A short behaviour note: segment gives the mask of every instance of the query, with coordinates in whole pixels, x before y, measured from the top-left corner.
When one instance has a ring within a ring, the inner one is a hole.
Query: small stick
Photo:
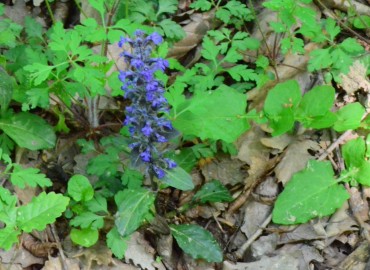
[[[66,258],[62,248],[61,243],[54,224],[50,224],[51,231],[53,235],[55,241],[57,245],[61,259],[61,263],[63,270],[68,270],[68,268],[66,264]]]
[[[272,212],[265,220],[261,225],[259,229],[249,238],[247,242],[242,245],[236,252],[236,256],[238,259],[242,259],[242,256],[243,258],[245,252],[254,241],[261,235],[263,231],[271,221],[272,219]]]

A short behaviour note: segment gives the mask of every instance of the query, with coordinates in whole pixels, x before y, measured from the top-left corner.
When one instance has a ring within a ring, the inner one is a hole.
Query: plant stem
[[[46,0],[45,3],[49,13],[50,17],[52,21],[52,24],[56,24],[54,23],[56,22],[52,11],[48,0]]]

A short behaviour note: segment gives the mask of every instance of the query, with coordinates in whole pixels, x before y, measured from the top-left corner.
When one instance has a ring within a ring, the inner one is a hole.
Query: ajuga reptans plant
[[[162,82],[155,78],[154,72],[159,71],[163,72],[168,66],[167,60],[160,58],[151,58],[152,49],[154,45],[159,45],[163,39],[158,33],[147,35],[144,32],[137,30],[133,39],[121,37],[118,45],[122,48],[124,44],[128,44],[131,48],[130,53],[127,49],[121,54],[128,65],[128,70],[120,71],[119,78],[123,83],[122,89],[124,92],[124,98],[131,100],[131,105],[126,108],[124,125],[128,125],[133,141],[130,145],[134,165],[142,164],[146,165],[147,173],[151,176],[155,176],[160,179],[165,176],[167,170],[176,167],[176,162],[163,156],[163,151],[159,150],[159,145],[168,141],[176,132],[173,128],[171,122],[164,117],[168,110],[168,103],[166,99],[163,95],[165,91]]]

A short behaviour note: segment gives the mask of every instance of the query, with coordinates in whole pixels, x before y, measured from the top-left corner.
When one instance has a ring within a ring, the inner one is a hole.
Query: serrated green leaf
[[[21,232],[9,227],[7,227],[3,229],[0,229],[0,248],[6,250],[4,251],[9,251],[12,247],[14,244],[18,243],[18,237],[21,233]]]
[[[270,121],[270,125],[273,130],[272,136],[277,136],[282,134],[292,129],[294,122],[294,111],[301,99],[301,92],[297,81],[293,80],[289,80],[285,82],[277,84],[275,87],[270,90],[265,101],[264,108],[264,112],[269,120]]]
[[[130,239],[131,236],[123,237],[119,234],[116,227],[113,227],[108,233],[106,237],[107,237],[107,245],[111,250],[116,257],[120,259],[122,259],[128,247],[128,243]]]
[[[142,223],[153,205],[155,198],[151,191],[143,189],[131,189],[122,191],[116,194],[115,199],[118,207],[118,211],[116,215],[115,223],[118,231],[120,235],[124,237],[129,235],[135,231]]]
[[[40,39],[43,39],[43,28],[41,24],[33,18],[28,16],[26,16],[24,21],[25,27],[25,32],[26,32],[28,37],[30,38],[32,37],[36,37]]]
[[[88,0],[89,4],[101,14],[102,17],[105,12],[105,10],[104,3],[106,1],[96,0]]]
[[[257,76],[257,75],[253,69],[248,69],[247,66],[243,65],[237,65],[233,67],[226,70],[234,80],[239,81],[242,79],[245,81],[255,80]]]
[[[364,48],[355,40],[357,39],[351,38],[346,38],[343,42],[339,44],[339,47],[345,51],[352,54],[358,54],[363,52],[364,50]]]
[[[325,26],[326,30],[330,37],[330,40],[333,41],[334,41],[335,37],[339,34],[341,30],[339,29],[341,28],[336,25],[336,21],[329,17],[326,21],[326,25]]]
[[[225,186],[223,186],[219,180],[214,180],[210,182],[203,185],[201,189],[194,195],[193,200],[196,201],[200,201],[201,203],[212,202],[229,202],[233,201],[233,199],[230,194],[228,190]]]
[[[13,167],[14,168],[12,173],[11,174],[10,180],[12,184],[17,186],[22,189],[26,187],[26,186],[35,187],[37,186],[42,187],[48,187],[52,186],[52,184],[51,180],[47,178],[45,174],[40,173],[40,170],[35,168],[26,168],[26,169],[21,166],[17,164],[14,164]]]
[[[159,0],[158,4],[159,4],[158,10],[156,15],[157,17],[162,14],[167,13],[172,14],[176,12],[178,5],[178,0]]]
[[[77,244],[84,247],[90,247],[94,245],[98,240],[99,236],[99,234],[98,230],[88,228],[79,230],[74,228],[71,230],[70,236],[72,241]]]
[[[249,124],[243,117],[247,105],[246,102],[246,95],[239,93],[234,89],[223,85],[214,91],[202,92],[197,92],[190,101],[186,100],[183,104],[179,104],[174,110],[177,114],[173,116],[173,123],[174,127],[186,135],[194,135],[200,137],[202,140],[207,138],[216,140],[221,139],[227,142],[233,142],[244,132],[249,128]],[[217,105],[222,104],[222,106]]]
[[[178,189],[186,191],[187,190],[191,190],[195,187],[192,181],[192,177],[184,170],[180,167],[178,166],[172,169],[166,170],[165,169],[165,173],[166,173],[164,177],[159,180],[164,183],[165,183],[170,186]]]
[[[55,222],[56,218],[60,217],[67,207],[70,199],[60,194],[56,194],[53,192],[47,193],[43,192],[33,199],[29,204],[22,206],[18,207],[17,218],[17,224],[19,228],[26,232],[30,232],[33,230],[38,230],[40,231],[45,229],[47,224],[51,224]]]
[[[307,168],[295,174],[285,187],[284,191],[279,196],[275,203],[275,206],[273,212],[273,221],[278,224],[286,224],[284,225],[304,223],[316,217],[322,217],[332,214],[336,209],[341,207],[345,201],[350,197],[343,186],[339,185],[337,181],[333,178],[334,174],[330,162],[322,162],[314,160],[309,160]]]
[[[161,21],[158,24],[162,29],[164,33],[168,38],[176,40],[180,40],[186,36],[185,32],[181,26],[175,22],[169,19],[165,19]]]
[[[38,63],[33,63],[33,64],[25,66],[24,69],[25,70],[30,72],[31,73],[30,75],[31,77],[34,81],[34,85],[36,86],[40,84],[46,80],[49,76],[51,72],[54,68],[54,66],[49,66],[44,64]]]
[[[207,36],[205,36],[203,40],[202,47],[202,56],[206,59],[214,61],[216,60],[218,55],[220,51],[220,48],[214,44],[214,42]]]
[[[359,138],[348,141],[346,144],[342,146],[342,151],[344,160],[347,168],[353,167],[357,167],[358,168],[362,166],[364,160],[366,148],[365,145],[365,141],[361,138],[359,136]]]
[[[128,189],[132,189],[141,187],[142,183],[142,182],[144,178],[142,174],[136,170],[128,169],[126,169],[123,174],[121,178],[122,182],[122,184],[128,188]]]
[[[211,9],[212,5],[210,1],[206,0],[197,0],[191,4],[190,7],[196,9],[200,9],[202,11],[207,11]]]
[[[10,102],[12,98],[13,92],[13,84],[11,78],[5,70],[0,66],[0,108],[2,112],[6,111]]]
[[[210,232],[201,227],[197,225],[192,225],[170,225],[171,232],[179,245],[186,253],[190,254],[193,258],[198,259],[204,259],[209,262],[221,262],[223,259],[223,255],[220,247]]]
[[[88,201],[92,199],[94,195],[94,190],[89,180],[85,176],[76,174],[78,175],[73,175],[68,182],[68,193],[74,200],[78,202],[81,201]]]
[[[0,149],[1,149],[3,154],[5,154],[10,155],[12,150],[14,149],[14,141],[13,141],[4,133],[2,134],[0,134]]]
[[[330,48],[325,48],[327,49],[317,49],[313,50],[310,54],[310,59],[308,63],[308,71],[312,72],[316,70],[320,70],[326,68],[327,68],[333,64],[333,61],[330,52]]]
[[[337,121],[335,123],[333,127],[336,131],[341,132],[348,130],[355,129],[356,129],[361,125],[361,121],[365,111],[364,107],[360,104],[360,103],[356,102],[354,103],[350,103],[343,107],[336,113],[337,117]]]
[[[55,146],[56,136],[51,126],[49,126],[45,120],[38,116],[30,113],[23,112],[21,113],[15,114],[8,118],[0,118],[0,128],[21,147],[27,148],[31,150],[37,150],[51,148]]]
[[[70,225],[77,227],[79,226],[83,229],[89,228],[94,229],[99,229],[103,227],[104,225],[104,217],[102,216],[97,215],[91,212],[84,212],[79,215],[75,216],[70,222]]]

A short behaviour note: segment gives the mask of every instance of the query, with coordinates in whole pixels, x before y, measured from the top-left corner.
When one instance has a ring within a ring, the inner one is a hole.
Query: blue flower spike
[[[177,166],[174,161],[163,156],[164,152],[158,148],[159,145],[167,142],[176,132],[173,128],[171,122],[164,117],[164,114],[169,111],[168,103],[166,99],[163,95],[165,91],[162,82],[155,78],[154,72],[159,71],[164,72],[169,65],[167,60],[160,58],[151,58],[153,47],[162,43],[164,39],[157,33],[153,33],[147,36],[142,30],[137,30],[132,38],[121,37],[118,43],[119,47],[123,48],[124,44],[130,46],[132,50],[122,52],[121,55],[129,67],[127,70],[119,72],[119,78],[123,84],[121,88],[124,92],[124,98],[131,100],[131,105],[126,108],[124,125],[127,125],[134,142],[129,145],[132,150],[133,163],[143,163],[146,167],[148,174],[153,175],[160,179],[166,175],[166,171],[176,167]]]

